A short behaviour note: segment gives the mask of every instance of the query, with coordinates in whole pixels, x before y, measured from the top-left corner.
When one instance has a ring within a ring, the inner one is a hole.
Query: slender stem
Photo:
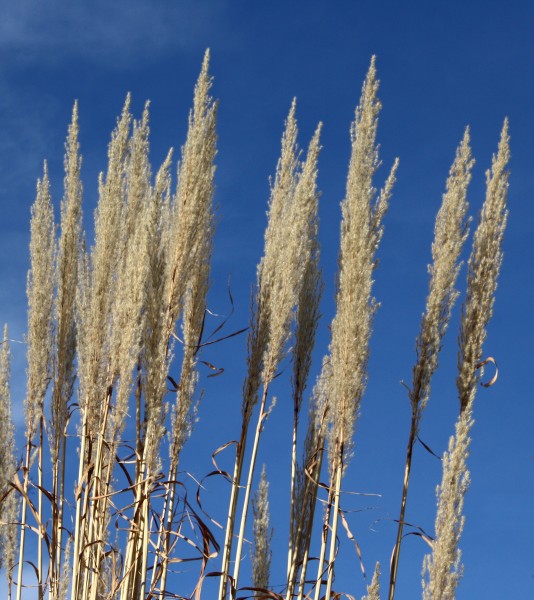
[[[68,413],[68,401],[65,409],[67,412],[65,419],[58,419],[63,425],[62,430],[58,432],[56,423],[54,434],[54,456],[57,458],[53,461],[52,470],[52,478],[53,500],[52,508],[53,512],[52,531],[52,538],[50,562],[50,600],[59,600],[60,596],[61,571],[63,555],[63,522],[65,498],[65,467],[67,436],[67,430],[70,417]],[[52,394],[58,393],[62,397],[56,386]]]
[[[249,469],[246,486],[239,531],[236,552],[233,577],[234,579],[234,588],[237,589],[240,568],[242,549],[244,537],[246,521],[250,499],[252,483],[260,437],[264,421],[267,415],[265,411],[269,382],[264,384],[263,394],[258,417],[251,455],[249,465]]]
[[[332,517],[332,530],[330,544],[327,584],[325,596],[325,600],[330,600],[332,588],[334,569],[336,547],[339,510],[339,504],[341,483],[342,471],[342,464],[340,460],[336,467],[336,472],[334,492],[334,511]],[[341,451],[339,455],[343,455]]]
[[[149,538],[149,526],[150,488],[150,474],[147,469],[145,449],[146,445],[143,447],[140,436],[138,438],[138,448],[142,450],[143,459],[139,470],[144,480],[142,486],[142,503],[141,528],[140,532],[142,537],[141,554],[141,564],[138,570],[139,575],[138,584],[138,592],[140,600],[144,599],[147,577],[148,550]],[[139,359],[138,364],[138,372],[136,398],[139,406],[141,402],[141,395],[142,391],[141,384],[141,364]]]
[[[24,557],[26,526],[27,504],[26,496],[27,497],[29,474],[29,469],[31,454],[31,441],[28,436],[26,450],[26,456],[23,468],[24,474],[23,486],[24,492],[21,510],[21,525],[20,538],[19,559],[17,575],[17,583],[16,600],[21,600]]]
[[[57,521],[57,530],[56,534],[57,538],[57,572],[56,582],[57,590],[57,596],[59,599],[59,590],[61,573],[61,569],[63,550],[63,526],[64,504],[65,476],[66,443],[67,424],[65,424],[61,445],[61,466],[59,480],[59,494],[58,499],[59,503]]]
[[[43,415],[41,414],[39,421],[39,437],[38,460],[38,515],[39,519],[38,530],[38,559],[37,563],[38,567],[38,596],[39,600],[43,600],[44,595],[43,582],[43,517],[43,495],[42,491],[43,487]]]
[[[145,486],[143,513],[143,527],[142,531],[143,535],[142,542],[142,551],[140,575],[139,594],[139,599],[142,600],[145,596],[145,590],[147,578],[148,549],[149,537],[149,501],[150,497],[149,484],[150,486],[148,479]]]
[[[134,513],[129,532],[123,571],[124,575],[120,591],[120,596],[121,600],[129,600],[137,597],[137,584],[138,571],[137,567],[139,550],[139,541],[141,526],[140,522],[143,499],[143,492],[141,483],[137,482],[135,489],[135,497],[133,505],[134,509]]]
[[[299,549],[302,544],[303,536],[309,533],[308,529],[312,526],[306,522],[308,518],[313,521],[313,513],[308,513],[308,494],[311,493],[309,489],[309,482],[306,480],[303,496],[302,506],[299,505],[298,517],[293,527],[292,536],[292,546],[288,571],[287,576],[287,586],[286,599],[290,600],[293,595],[298,572],[298,561]],[[292,500],[296,506],[297,499]]]
[[[80,554],[80,539],[81,533],[80,529],[81,523],[82,499],[82,484],[85,462],[87,428],[87,424],[84,418],[82,429],[80,449],[78,478],[77,483],[78,491],[76,501],[76,510],[74,534],[73,559],[72,581],[71,592],[71,600],[77,600],[79,597],[78,592],[79,580]]]
[[[243,421],[241,435],[236,451],[236,459],[234,469],[233,480],[225,534],[225,539],[221,569],[222,573],[220,581],[219,593],[218,600],[225,600],[226,596],[229,574],[229,569],[233,538],[239,489],[243,465],[247,434],[248,432],[249,419],[245,418]]]
[[[93,476],[92,511],[90,527],[91,537],[89,541],[92,546],[91,557],[92,570],[91,581],[91,593],[90,600],[96,600],[98,591],[98,585],[100,573],[100,564],[102,557],[103,535],[105,527],[105,517],[107,506],[107,499],[108,485],[111,475],[112,453],[108,451],[107,475],[104,482],[102,475],[104,471],[104,458],[105,454],[104,449],[109,410],[112,392],[111,386],[106,395],[104,410],[101,429],[97,443],[97,450],[95,459]]]
[[[291,474],[290,491],[290,523],[294,526],[290,527],[288,548],[287,571],[287,577],[289,582],[291,574],[294,569],[295,556],[298,551],[298,540],[292,540],[296,532],[293,520],[295,501],[296,474],[297,464],[297,439],[298,417],[298,409],[295,403],[293,419],[292,446]]]
[[[322,579],[324,572],[324,563],[328,538],[329,524],[332,505],[332,489],[329,490],[328,500],[323,525],[321,548],[318,562],[318,566],[317,579],[316,577],[314,600],[319,600],[322,583]]]
[[[165,589],[167,580],[170,548],[170,535],[171,531],[174,508],[176,489],[174,482],[177,474],[174,468],[169,474],[170,489],[169,500],[167,506],[167,513],[162,519],[162,523],[164,527],[163,532],[164,535],[163,540],[164,551],[163,549],[163,559],[161,563],[160,588],[160,595],[163,600],[165,597]]]
[[[145,455],[146,445],[144,445],[142,437],[141,414],[141,399],[142,395],[141,376],[141,366],[140,359],[138,359],[137,366],[136,405],[136,455],[135,480],[132,525],[129,530],[126,546],[126,555],[124,561],[123,571],[124,575],[120,588],[120,598],[135,598],[134,593],[140,593],[137,589],[138,583],[137,579],[138,571],[137,566],[139,550],[139,544],[140,526],[139,521],[143,500],[143,494],[146,458]]]
[[[318,483],[322,467],[323,452],[322,447],[324,441],[320,435],[319,437],[315,454],[316,460],[310,476],[306,475],[305,492],[304,497],[306,503],[309,502],[309,514],[306,522],[306,504],[299,517],[299,539],[298,544],[304,537],[304,550],[302,559],[301,572],[299,583],[299,590],[298,599],[302,600],[305,584],[311,538],[313,527],[317,497]],[[295,554],[293,558],[292,570],[288,579],[288,587],[286,600],[291,600],[294,594],[298,572],[297,556]]]
[[[154,597],[155,587],[163,576],[166,569],[165,563],[167,554],[161,551],[162,546],[166,547],[166,534],[169,530],[168,522],[172,522],[172,517],[167,516],[172,514],[174,503],[175,486],[172,486],[169,482],[164,498],[164,502],[158,532],[158,539],[154,554],[154,558],[150,589],[147,600],[152,600]],[[175,481],[175,473],[171,470],[168,475],[168,482]],[[164,591],[160,584],[161,597],[164,598]],[[160,564],[160,559],[163,553],[163,559]]]
[[[400,554],[407,499],[411,468],[413,449],[418,423],[416,411],[413,411],[409,439],[407,449],[404,478],[397,532],[396,542],[394,548],[391,561],[390,578],[388,600],[393,600],[394,598]]]
[[[304,552],[303,561],[301,569],[299,584],[298,600],[303,600],[303,596],[305,587],[307,567],[309,555],[309,545]],[[293,595],[293,591],[289,597],[288,595],[288,600],[290,600]]]

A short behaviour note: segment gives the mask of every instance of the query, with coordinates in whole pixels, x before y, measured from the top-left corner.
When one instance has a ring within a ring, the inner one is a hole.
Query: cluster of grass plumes
[[[186,141],[181,151],[176,189],[172,190],[172,151],[154,174],[149,158],[149,105],[135,121],[128,96],[109,143],[107,172],[100,175],[93,244],[89,247],[82,226],[82,187],[77,104],[68,131],[60,228],[56,228],[46,163],[32,211],[28,285],[27,388],[25,403],[25,447],[21,464],[16,464],[11,413],[9,350],[7,326],[0,350],[0,562],[7,577],[9,598],[34,598],[106,600],[201,598],[205,578],[218,577],[218,600],[241,597],[329,600],[341,596],[334,588],[339,543],[338,522],[349,528],[341,502],[343,478],[355,447],[355,431],[366,386],[372,323],[379,304],[372,295],[378,250],[399,161],[395,161],[379,192],[375,179],[380,163],[376,133],[381,106],[373,57],[351,128],[351,154],[342,213],[335,314],[330,327],[331,338],[315,386],[308,385],[323,290],[318,237],[320,123],[304,156],[299,147],[295,100],[290,107],[270,194],[264,248],[253,290],[241,408],[241,427],[235,447],[233,472],[214,471],[229,481],[225,526],[220,533],[199,502],[186,495],[179,471],[182,450],[192,432],[199,389],[198,366],[203,345],[215,225],[214,206],[217,104],[212,97],[207,52],[195,90]],[[492,313],[507,215],[509,143],[506,122],[497,153],[487,177],[487,195],[473,240],[459,340],[459,420],[444,457],[432,551],[424,560],[423,595],[424,600],[453,599],[462,573],[460,540],[464,524],[463,503],[469,482],[467,463],[475,393],[480,378],[486,329]],[[381,567],[377,562],[371,582],[360,587],[367,600],[395,595],[413,451],[455,301],[462,249],[468,238],[467,193],[473,163],[467,129],[451,168],[436,221],[427,301],[416,343],[416,359],[408,394],[411,419],[398,525],[387,586],[380,582]],[[269,514],[269,487],[264,466],[255,494],[256,464],[264,426],[275,404],[271,389],[283,361],[292,361],[290,394],[293,410],[289,488],[287,572],[275,576],[286,584],[275,592],[270,586],[273,531]],[[198,578],[191,592],[172,568],[181,561],[198,561]],[[253,539],[250,581],[242,581],[243,548],[247,538]],[[76,481],[67,475],[76,468]]]

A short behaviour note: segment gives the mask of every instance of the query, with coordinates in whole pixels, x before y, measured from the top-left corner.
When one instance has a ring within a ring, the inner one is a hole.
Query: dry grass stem
[[[28,310],[27,359],[27,393],[25,401],[26,431],[26,453],[24,465],[24,490],[21,513],[19,559],[17,573],[17,600],[21,599],[25,543],[29,473],[34,457],[32,450],[35,434],[39,431],[39,441],[36,445],[38,458],[38,482],[40,486],[38,496],[38,520],[42,522],[42,446],[41,442],[43,435],[43,404],[50,380],[52,352],[54,280],[56,244],[54,220],[50,194],[50,185],[47,165],[45,161],[43,179],[37,183],[37,197],[32,209],[30,247],[30,267],[27,284]],[[43,595],[42,550],[42,538],[40,533],[38,544],[37,575],[40,599]]]
[[[464,524],[463,509],[464,497],[468,489],[470,478],[466,463],[469,454],[470,434],[473,423],[473,403],[480,374],[478,367],[493,308],[497,280],[502,260],[502,241],[507,219],[506,203],[509,173],[506,168],[510,158],[508,124],[505,119],[497,154],[493,157],[491,170],[486,173],[486,196],[474,236],[473,246],[468,265],[467,291],[462,313],[459,341],[459,373],[457,385],[460,402],[460,415],[456,424],[455,435],[451,437],[448,452],[444,453],[442,482],[437,490],[438,503],[432,554],[426,556],[423,565],[423,600],[438,598],[453,600],[463,571],[459,544]]]
[[[319,143],[320,125],[312,139],[305,161],[298,170],[297,128],[295,116],[296,104],[294,99],[286,124],[286,129],[282,141],[282,151],[271,193],[265,242],[265,252],[258,268],[258,302],[267,307],[266,312],[269,318],[265,326],[267,344],[261,361],[262,367],[261,377],[263,389],[246,484],[233,573],[234,585],[238,585],[242,546],[258,447],[264,422],[268,415],[266,404],[269,386],[284,355],[286,345],[291,333],[291,326],[306,274],[316,245],[318,197],[317,186],[317,164],[320,148]]]
[[[467,188],[470,182],[473,163],[469,141],[469,130],[466,129],[463,139],[459,146],[447,180],[446,189],[436,220],[432,250],[433,263],[429,267],[430,280],[427,301],[416,343],[417,360],[413,370],[412,386],[409,392],[411,407],[411,424],[406,457],[402,496],[397,531],[397,536],[391,562],[389,592],[389,600],[393,600],[394,596],[399,562],[411,469],[413,448],[419,428],[421,417],[429,397],[431,379],[438,366],[438,358],[442,345],[442,341],[448,326],[453,306],[458,296],[455,286],[461,266],[460,255],[468,234],[467,211]]]
[[[3,332],[3,339],[0,351],[0,499],[0,568],[3,568],[7,578],[9,595],[11,594],[12,580],[12,572],[16,564],[18,528],[17,526],[18,498],[10,487],[10,483],[14,478],[16,470],[15,447],[14,426],[11,411],[10,377],[11,372],[8,328],[5,324]]]
[[[345,198],[342,204],[342,216],[338,279],[338,288],[336,296],[336,314],[331,326],[330,360],[331,372],[328,382],[328,391],[330,427],[328,437],[329,444],[330,500],[334,503],[326,598],[330,598],[332,585],[341,478],[352,452],[354,432],[362,397],[366,386],[369,345],[372,321],[377,306],[372,296],[373,273],[376,262],[375,255],[382,233],[382,222],[394,184],[397,165],[396,161],[381,193],[376,196],[373,180],[380,163],[376,141],[378,118],[381,107],[377,94],[379,84],[376,75],[375,60],[373,56],[363,87],[361,97],[351,129],[352,146]],[[323,568],[320,562],[317,582]],[[317,584],[316,600],[321,586]]]

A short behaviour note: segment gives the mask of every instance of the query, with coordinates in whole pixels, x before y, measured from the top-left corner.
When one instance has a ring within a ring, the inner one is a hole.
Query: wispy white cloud
[[[32,0],[18,0],[7,5],[1,10],[0,27],[0,61],[5,67],[7,62],[32,62],[37,58],[42,65],[43,60],[54,62],[68,55],[93,61],[105,62],[108,67],[120,67],[134,62],[140,63],[156,59],[169,51],[202,47],[217,30],[225,11],[226,0],[209,1],[205,0],[97,0],[90,2],[69,2],[65,0],[51,0],[45,3]]]

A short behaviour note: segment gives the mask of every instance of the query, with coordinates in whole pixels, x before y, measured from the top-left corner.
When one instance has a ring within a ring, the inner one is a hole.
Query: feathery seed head
[[[147,463],[150,470],[154,465],[159,449],[159,442],[163,436],[163,398],[166,392],[166,378],[173,351],[169,348],[169,336],[167,322],[167,306],[166,302],[168,281],[166,277],[169,254],[170,192],[171,179],[170,172],[172,153],[170,151],[156,176],[155,185],[151,193],[149,212],[147,219],[147,258],[149,262],[146,295],[146,309],[142,361],[144,373],[144,389],[147,427],[146,444]]]
[[[510,158],[508,123],[507,118],[503,126],[497,154],[493,156],[491,169],[486,172],[486,198],[480,214],[479,223],[474,235],[473,247],[468,264],[467,293],[463,309],[459,342],[460,346],[458,359],[459,365],[459,374],[457,382],[461,408],[463,410],[472,403],[480,375],[475,367],[481,359],[483,346],[486,336],[486,329],[492,314],[498,276],[502,262],[502,242],[508,214],[506,204],[509,176],[509,172],[506,168]]]
[[[381,235],[382,219],[386,211],[395,178],[397,161],[394,165],[382,193],[375,199],[376,191],[373,185],[373,178],[379,165],[378,150],[376,143],[378,116],[381,106],[377,97],[378,83],[376,76],[374,56],[363,85],[362,94],[351,129],[352,148],[345,199],[342,204],[341,246],[339,255],[338,286],[336,299],[337,311],[331,327],[332,333],[330,348],[331,375],[329,379],[328,396],[332,409],[330,413],[331,425],[329,435],[330,457],[344,462],[351,452],[353,443],[352,438],[361,400],[366,384],[368,351],[372,320],[376,307],[372,294],[372,276],[375,264],[375,252]]]
[[[89,431],[100,431],[101,403],[114,378],[111,362],[111,349],[117,347],[117,337],[121,334],[113,324],[113,309],[116,298],[119,266],[122,256],[125,225],[126,195],[130,145],[130,133],[132,118],[130,111],[131,98],[129,93],[108,147],[108,168],[105,179],[102,173],[99,180],[99,199],[95,214],[95,243],[89,256],[82,260],[83,268],[78,294],[79,315],[78,326],[79,343],[78,347],[80,383],[80,403]]]
[[[328,377],[330,372],[329,357],[325,355],[321,372],[313,389],[310,404],[308,419],[308,426],[304,443],[304,450],[301,464],[297,465],[295,488],[291,509],[290,532],[292,543],[295,553],[294,563],[298,564],[303,559],[304,553],[312,531],[316,493],[322,465],[322,455],[327,419],[326,420],[327,400],[326,394]]]
[[[3,339],[0,349],[0,498],[9,490],[9,483],[13,480],[16,470],[14,426],[12,419],[11,408],[10,381],[10,356],[8,328],[6,323],[3,332]],[[16,558],[18,526],[17,527],[18,500],[13,490],[0,503],[0,568],[4,568],[7,575],[15,565]]]
[[[377,562],[375,568],[371,584],[367,588],[367,595],[361,598],[363,600],[380,600],[380,586],[379,582],[380,572],[380,564],[381,563]]]
[[[49,435],[52,460],[57,462],[59,449],[68,417],[68,404],[73,392],[75,373],[74,361],[76,350],[76,292],[78,284],[78,264],[80,259],[82,206],[82,186],[80,175],[82,161],[79,151],[78,105],[76,101],[73,110],[72,120],[69,127],[64,162],[64,194],[61,204],[61,231],[58,247],[56,278],[57,295],[55,305],[56,329],[54,363],[54,383],[52,395]]]
[[[117,242],[119,249],[116,277],[116,289],[113,301],[111,318],[112,326],[112,336],[110,342],[110,372],[117,382],[117,387],[115,406],[111,421],[112,438],[117,438],[124,426],[132,384],[132,373],[141,351],[142,334],[144,329],[146,289],[149,265],[148,248],[148,220],[151,189],[150,185],[151,173],[149,158],[149,102],[145,106],[141,121],[134,121],[125,168],[125,178],[121,225]]]
[[[262,379],[264,383],[271,380],[283,356],[294,316],[293,312],[298,303],[306,271],[311,260],[317,234],[318,193],[317,188],[317,166],[320,149],[319,141],[321,129],[319,125],[310,143],[306,158],[299,170],[299,152],[297,144],[296,103],[295,99],[290,110],[282,143],[282,152],[272,190],[269,211],[269,220],[265,237],[265,253],[259,268],[259,289],[263,295],[262,302],[268,306],[269,322],[268,344],[263,359]]]
[[[292,235],[292,223],[290,217],[297,184],[298,150],[297,142],[296,99],[294,99],[288,115],[282,141],[281,155],[278,161],[274,181],[271,185],[271,191],[267,215],[268,219],[265,235],[264,252],[257,269],[257,288],[252,300],[250,329],[248,334],[247,373],[243,388],[242,415],[247,422],[250,417],[251,411],[257,400],[257,395],[261,382],[268,384],[274,375],[289,333],[288,326],[288,319],[295,303],[293,299],[295,281],[287,249]]]
[[[31,212],[30,265],[27,284],[28,314],[27,354],[28,366],[27,395],[25,403],[27,438],[31,439],[35,431],[36,424],[41,414],[43,402],[50,378],[52,347],[52,326],[55,271],[55,229],[47,166],[45,161],[43,179],[37,182],[37,196]]]
[[[311,367],[312,353],[315,343],[315,336],[320,315],[319,308],[324,285],[321,271],[319,265],[319,248],[316,238],[311,239],[316,241],[312,248],[303,278],[303,282],[299,296],[295,322],[294,342],[292,350],[293,356],[293,371],[292,382],[295,412],[299,414],[304,392],[306,388],[309,371]]]
[[[263,589],[268,589],[269,585],[271,558],[272,553],[270,548],[273,531],[270,525],[269,502],[268,498],[269,484],[266,477],[265,464],[262,469],[259,485],[253,501],[254,525],[253,524],[254,538],[254,542],[252,554],[252,574],[254,586]],[[258,596],[263,595],[258,592]]]
[[[459,544],[464,525],[463,509],[464,497],[470,484],[470,478],[466,463],[469,452],[470,432],[473,422],[469,411],[464,411],[457,421],[455,435],[450,438],[448,450],[443,457],[443,473],[441,485],[437,489],[438,504],[432,553],[425,556],[423,567],[423,600],[433,600],[437,598],[445,600],[454,600],[458,584],[462,575],[461,553]]]
[[[209,51],[206,51],[200,75],[195,87],[193,107],[189,117],[189,125],[186,142],[182,148],[182,155],[178,175],[178,186],[173,203],[169,237],[171,243],[168,281],[169,313],[168,326],[171,332],[181,312],[183,297],[187,290],[188,273],[202,261],[203,241],[206,236],[210,237],[214,226],[213,205],[215,167],[214,162],[217,151],[216,120],[217,104],[210,95],[213,80],[209,74]]]
[[[413,382],[410,397],[413,410],[419,420],[430,395],[430,381],[438,365],[438,359],[443,337],[447,329],[452,309],[459,294],[455,287],[461,265],[460,258],[462,249],[468,234],[468,221],[466,217],[468,207],[467,190],[471,177],[473,162],[469,141],[469,130],[466,129],[463,139],[456,152],[456,156],[450,170],[442,203],[436,219],[432,249],[433,264],[429,266],[430,281],[426,307],[416,344],[417,354],[417,361],[413,371]]]

